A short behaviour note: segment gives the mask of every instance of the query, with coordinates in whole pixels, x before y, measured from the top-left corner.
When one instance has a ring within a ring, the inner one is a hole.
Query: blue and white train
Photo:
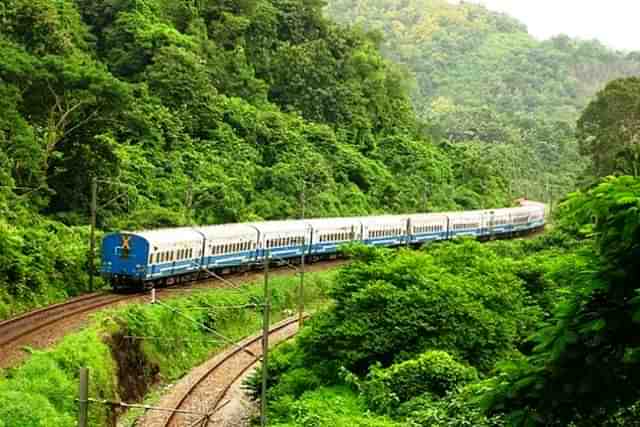
[[[135,232],[120,232],[107,235],[103,238],[101,271],[115,289],[138,289],[179,282],[196,280],[213,272],[224,273],[234,270],[245,269],[264,261],[265,257],[282,260],[305,257],[314,260],[335,255],[341,245],[353,242],[376,246],[420,245],[429,242],[468,236],[484,239],[506,237],[523,234],[543,228],[545,224],[545,204],[521,200],[521,207],[486,210],[404,215],[276,221],[175,228]]]

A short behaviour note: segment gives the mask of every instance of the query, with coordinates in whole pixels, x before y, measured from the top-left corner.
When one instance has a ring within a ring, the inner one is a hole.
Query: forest
[[[269,398],[272,426],[458,427],[541,426],[637,426],[640,415],[640,340],[637,330],[640,319],[640,268],[636,258],[640,255],[640,179],[626,176],[608,179],[589,190],[574,193],[561,206],[554,229],[539,238],[481,244],[471,240],[431,245],[420,251],[353,247],[345,249],[354,260],[340,271],[328,293],[334,303],[318,314],[295,341],[279,347],[271,358]],[[253,376],[247,385],[257,393],[260,375]]]
[[[437,0],[5,0],[0,3],[0,319],[89,291],[89,210],[91,181],[98,183],[98,236],[113,230],[293,218],[438,211],[509,206],[520,196],[549,203],[556,210],[551,231],[537,239],[481,245],[470,240],[431,246],[415,252],[345,248],[352,262],[338,273],[326,292],[333,301],[294,342],[281,347],[275,355],[269,401],[274,425],[334,426],[634,426],[640,415],[638,403],[640,347],[635,329],[640,318],[637,258],[640,254],[640,52],[618,52],[599,43],[560,36],[543,41],[531,37],[522,23],[478,5]]]
[[[550,201],[617,168],[622,157],[637,165],[638,152],[611,153],[608,170],[590,166],[594,142],[589,127],[598,113],[587,115],[576,130],[578,113],[609,78],[623,77],[640,69],[637,55],[614,52],[594,42],[579,42],[564,38],[536,43],[515,20],[472,5],[453,6],[441,1],[377,2],[266,0],[176,2],[164,0],[7,0],[0,5],[0,213],[0,317],[86,291],[90,181],[98,178],[98,227],[103,231],[179,225],[298,217],[304,208],[307,216],[322,217],[394,212],[411,212],[507,206],[518,196]],[[618,124],[627,118],[621,109]]]
[[[390,212],[407,212],[508,205],[513,197],[503,163],[510,154],[498,146],[487,147],[472,141],[455,145],[424,132],[412,107],[406,74],[379,53],[377,37],[363,30],[338,26],[324,16],[321,1],[267,0],[177,2],[164,0],[5,0],[0,6],[0,165],[0,317],[86,290],[90,181],[98,178],[98,227],[102,230],[150,228],[198,223],[214,223],[299,217],[304,199],[306,215],[319,217]]]
[[[382,55],[403,67],[414,79],[411,97],[417,116],[433,137],[457,142],[478,141],[493,145],[499,144],[505,152],[513,151],[511,165],[507,162],[506,173],[513,192],[542,200],[565,194],[576,186],[592,183],[593,174],[584,174],[583,153],[576,138],[576,122],[593,96],[611,80],[638,75],[640,71],[640,52],[615,52],[597,41],[575,40],[563,35],[542,42],[528,34],[526,26],[515,19],[470,2],[455,5],[446,0],[329,0],[327,13],[338,22],[379,33]]]

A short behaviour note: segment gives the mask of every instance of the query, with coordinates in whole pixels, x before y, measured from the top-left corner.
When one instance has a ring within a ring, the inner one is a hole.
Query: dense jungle
[[[0,5],[0,319],[89,292],[89,211],[92,181],[97,182],[98,236],[108,231],[277,219],[443,211],[511,206],[522,197],[550,204],[550,231],[537,239],[483,244],[464,240],[410,252],[348,247],[344,252],[353,260],[322,287],[331,302],[294,341],[276,351],[269,396],[274,426],[639,426],[640,370],[638,257],[640,249],[640,52],[619,52],[596,41],[559,36],[538,41],[519,20],[472,3],[433,0],[1,0]],[[23,398],[0,386],[0,396],[13,396],[17,406]]]

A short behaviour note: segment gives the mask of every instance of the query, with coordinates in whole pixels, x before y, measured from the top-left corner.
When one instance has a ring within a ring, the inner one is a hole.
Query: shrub
[[[441,397],[461,386],[477,379],[478,377],[475,369],[457,362],[452,356],[443,351],[427,351],[415,359],[395,364],[385,369],[373,366],[363,387],[364,396],[372,409],[380,411],[388,410],[393,403],[402,403],[427,392],[436,397]]]
[[[299,338],[309,363],[325,366],[325,371],[336,374],[341,365],[357,374],[365,374],[372,363],[379,362],[384,366],[416,356],[426,349],[443,350],[479,369],[489,371],[497,361],[515,351],[517,346],[533,329],[542,317],[542,311],[534,305],[521,280],[511,270],[511,265],[496,257],[491,251],[474,242],[445,245],[428,253],[363,249],[365,262],[358,258],[340,272],[330,294],[335,298],[335,304],[312,321],[312,330]],[[457,266],[452,267],[453,259],[458,259]]]
[[[274,418],[274,427],[323,427],[327,426],[338,427],[399,427],[403,425],[394,422],[387,417],[379,416],[366,412],[366,407],[360,398],[349,388],[343,387],[322,387],[304,394],[297,400],[289,399],[287,407],[283,407]]]
[[[500,427],[505,425],[503,420],[499,417],[489,417],[485,416],[481,409],[471,403],[468,395],[464,392],[456,392],[443,399],[438,399],[428,393],[421,396],[417,397],[402,405],[399,410],[399,418],[403,420],[405,425],[415,427]]]

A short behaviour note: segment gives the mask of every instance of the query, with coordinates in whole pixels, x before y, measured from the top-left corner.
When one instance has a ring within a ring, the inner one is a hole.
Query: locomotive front
[[[146,239],[137,235],[128,233],[113,233],[104,237],[102,248],[102,262],[101,273],[112,285],[114,289],[136,287],[142,286],[147,275],[147,262],[149,255],[149,244]]]

